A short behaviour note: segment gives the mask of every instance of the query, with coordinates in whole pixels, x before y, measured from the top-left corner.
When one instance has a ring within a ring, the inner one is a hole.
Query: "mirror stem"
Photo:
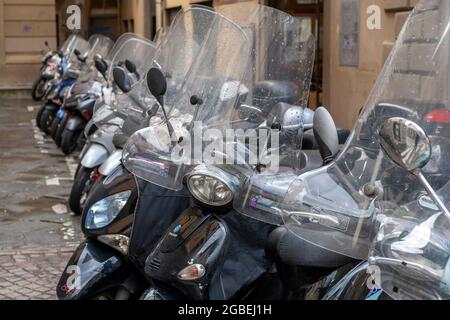
[[[177,141],[176,140],[178,139],[176,139],[174,130],[170,122],[169,121],[166,110],[164,104],[164,97],[162,96],[157,99],[160,105],[163,112],[163,113],[167,127],[171,141],[172,141],[172,145],[175,146]]]
[[[432,186],[429,183],[425,177],[420,169],[419,169],[415,171],[414,170],[414,175],[418,178],[421,184],[422,184],[436,204],[446,215],[450,220],[450,213],[448,209],[447,209],[445,205],[436,193]]]

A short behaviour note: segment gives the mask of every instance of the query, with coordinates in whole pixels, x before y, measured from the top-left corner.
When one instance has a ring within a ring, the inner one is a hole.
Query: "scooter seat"
[[[303,138],[302,146],[302,150],[317,150],[318,148],[318,144],[316,140],[314,135],[314,131],[312,129],[310,130],[305,131]],[[350,130],[341,128],[337,128],[338,133],[339,143],[340,145],[344,145],[347,141],[350,135]]]
[[[352,258],[344,256],[315,245],[300,238],[290,231],[285,227],[279,227],[271,233],[267,242],[266,250],[272,257],[286,265],[296,267],[320,268],[333,269],[341,267],[354,261]]]

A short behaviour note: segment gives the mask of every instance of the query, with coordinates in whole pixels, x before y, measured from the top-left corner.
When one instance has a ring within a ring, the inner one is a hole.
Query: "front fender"
[[[102,145],[95,143],[91,143],[88,148],[84,154],[82,159],[81,161],[81,165],[86,168],[92,169],[97,167],[104,163],[108,158],[109,156],[109,151]]]
[[[65,128],[66,129],[70,131],[77,131],[83,129],[84,125],[84,120],[78,115],[74,115],[69,119]]]
[[[112,174],[118,167],[122,165],[122,156],[123,150],[119,149],[109,156],[109,157],[102,165],[99,169],[99,173],[104,176],[108,176]]]
[[[133,266],[125,262],[123,257],[119,253],[100,243],[90,240],[85,240],[76,250],[70,259],[60,279],[56,289],[58,299],[63,300],[81,300],[92,299],[97,295],[109,289],[121,286],[127,289],[133,295],[138,295],[145,290],[146,282]]]

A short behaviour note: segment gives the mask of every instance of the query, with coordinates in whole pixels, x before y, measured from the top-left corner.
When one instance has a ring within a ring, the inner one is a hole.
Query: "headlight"
[[[208,205],[217,207],[226,205],[233,202],[235,186],[237,182],[235,177],[227,174],[219,169],[212,167],[200,166],[191,173],[187,178],[187,184],[190,191],[194,198],[195,198],[199,201]]]
[[[112,223],[126,204],[131,195],[131,191],[129,190],[113,195],[99,201],[92,205],[87,214],[85,222],[85,228],[89,230],[100,229],[105,227]]]

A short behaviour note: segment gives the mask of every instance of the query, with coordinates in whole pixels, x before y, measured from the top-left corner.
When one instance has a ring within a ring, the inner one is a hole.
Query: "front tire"
[[[45,95],[46,91],[45,90],[45,86],[47,82],[46,80],[41,77],[40,77],[33,83],[32,90],[32,96],[33,100],[38,101],[42,100]]]
[[[47,134],[51,134],[51,127],[56,115],[55,110],[53,110],[45,109],[42,114],[40,118],[40,128]]]
[[[60,147],[61,147],[62,139],[62,135],[68,122],[69,118],[69,117],[65,115],[60,122],[56,131],[54,140],[57,146]]]
[[[70,194],[69,200],[69,204],[71,211],[77,215],[81,215],[83,211],[86,200],[89,192],[92,186],[91,176],[94,169],[84,168],[86,167],[80,167],[77,174]]]
[[[60,119],[56,117],[55,117],[50,127],[50,134],[53,140],[55,140],[56,134],[60,123]]]
[[[36,116],[36,126],[40,129],[42,130],[41,125],[41,119],[42,115],[45,110],[46,105],[43,105],[39,110]]]
[[[74,152],[78,144],[78,140],[80,133],[79,131],[72,131],[65,129],[63,132],[61,140],[61,149],[65,155],[69,155]]]

